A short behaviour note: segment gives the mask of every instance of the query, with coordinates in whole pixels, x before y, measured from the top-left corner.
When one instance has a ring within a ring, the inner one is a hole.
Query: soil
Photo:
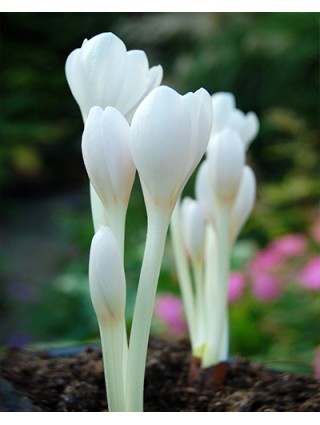
[[[150,339],[145,384],[145,412],[246,412],[281,411],[294,412],[320,411],[320,382],[308,376],[273,371],[261,365],[239,357],[227,364],[225,381],[223,385],[214,387],[205,375],[190,384],[190,350],[187,342],[172,343]],[[61,356],[54,353],[29,351],[20,349],[10,350],[0,360],[0,411],[41,411],[52,412],[107,411],[101,350],[96,347],[88,347],[80,352]]]

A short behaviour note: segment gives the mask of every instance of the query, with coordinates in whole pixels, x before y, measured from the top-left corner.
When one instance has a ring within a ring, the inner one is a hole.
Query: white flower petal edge
[[[256,195],[256,181],[255,176],[251,168],[247,165],[245,165],[243,171],[239,190],[234,204],[232,210],[231,215],[231,219],[230,238],[232,244],[236,239],[241,230],[252,211],[254,206]]]

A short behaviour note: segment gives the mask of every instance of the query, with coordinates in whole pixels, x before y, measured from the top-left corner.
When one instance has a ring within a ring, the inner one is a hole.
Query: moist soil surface
[[[301,411],[320,411],[320,382],[310,377],[283,372],[276,372],[243,358],[237,357],[227,365],[224,385],[214,385],[207,375],[202,376],[196,381],[190,382],[190,350],[187,342],[171,343],[150,339],[145,381],[144,408],[146,412],[225,412]],[[95,347],[87,347],[81,351],[66,355],[59,355],[49,352],[37,352],[19,349],[9,350],[0,360],[0,411],[41,411],[52,412],[107,411],[101,349]]]

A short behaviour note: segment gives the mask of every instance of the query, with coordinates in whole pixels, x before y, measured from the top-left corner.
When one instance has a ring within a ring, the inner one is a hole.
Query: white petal
[[[259,129],[259,121],[257,115],[253,112],[248,112],[245,118],[245,126],[242,132],[241,136],[246,148],[247,149],[250,143],[254,140],[258,133]]]
[[[210,146],[208,151],[209,171],[210,178],[214,188],[217,199],[221,202],[231,204],[233,203],[237,194],[239,187],[245,159],[245,152],[243,144],[237,133],[229,129],[226,129],[216,135]]]
[[[101,227],[93,238],[91,246],[89,264],[89,278],[90,292],[94,308],[100,323],[107,323],[112,320],[122,319],[125,311],[126,288],[124,268],[122,258],[115,239],[111,230],[107,227]]]
[[[191,162],[190,163],[188,179],[193,172],[203,156],[208,144],[212,125],[212,102],[210,96],[206,90],[201,88],[194,93],[189,93],[183,97],[183,101],[189,110],[191,123],[192,123],[192,139],[190,157]]]
[[[81,58],[86,76],[86,81],[88,85],[86,88],[90,93],[91,106],[99,105],[103,108],[107,106],[115,106],[122,88],[124,78],[126,74],[127,66],[127,52],[124,43],[112,33],[104,33],[96,36],[91,39],[83,46]]]
[[[232,210],[231,219],[231,233],[230,231],[231,240],[234,241],[237,237],[252,211],[254,206],[256,194],[256,182],[254,174],[251,168],[247,165],[245,165],[243,171],[241,179],[240,187],[237,195],[235,203]]]
[[[162,67],[159,66],[149,69],[148,59],[144,51],[138,50],[132,50],[127,53],[128,62],[126,74],[122,88],[116,106],[126,117],[130,123],[133,114],[138,105],[149,92],[155,87],[159,85],[162,79]]]

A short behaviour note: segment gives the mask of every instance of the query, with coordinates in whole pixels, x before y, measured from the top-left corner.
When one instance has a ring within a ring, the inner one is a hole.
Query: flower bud
[[[100,324],[106,324],[111,321],[123,319],[125,308],[126,290],[125,275],[122,257],[115,239],[111,230],[108,227],[102,226],[94,236],[91,245],[89,264],[89,284],[92,303]]]
[[[87,121],[86,121],[82,139],[82,149],[85,166],[91,182],[106,209],[111,208],[116,204],[122,204],[126,209],[128,204],[129,198],[134,180],[135,172],[135,167],[132,160],[129,144],[130,135],[129,124],[119,111],[112,107],[108,107],[103,111],[99,106],[91,108]]]
[[[185,246],[188,252],[192,257],[201,259],[203,257],[205,234],[205,222],[204,218],[200,204],[196,201],[186,196],[181,203],[182,228],[184,239]]]

